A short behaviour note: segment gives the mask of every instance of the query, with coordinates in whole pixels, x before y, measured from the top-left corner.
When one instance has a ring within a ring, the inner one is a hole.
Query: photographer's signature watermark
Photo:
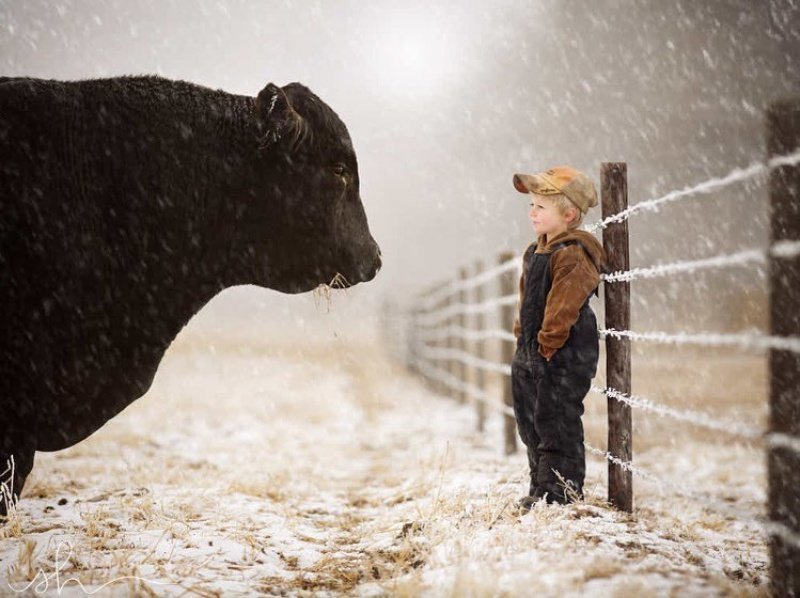
[[[52,583],[59,597],[67,584],[74,583],[87,595],[92,595],[113,584],[123,581],[132,580],[155,585],[170,585],[170,583],[150,580],[134,575],[120,576],[104,583],[100,586],[90,590],[86,588],[80,580],[75,577],[69,577],[62,579],[62,571],[72,554],[72,546],[67,542],[61,541],[56,548],[55,561],[55,571],[49,575],[40,567],[33,579],[23,587],[17,587],[7,582],[9,589],[18,594],[31,590],[37,594],[44,594],[49,591]],[[61,550],[66,545],[70,550],[61,561]]]

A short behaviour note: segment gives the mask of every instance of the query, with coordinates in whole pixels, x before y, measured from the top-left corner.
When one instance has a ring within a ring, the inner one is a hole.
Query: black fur
[[[0,356],[0,472],[13,454],[15,464],[14,495],[19,493],[33,464],[34,450],[61,450],[87,437],[149,388],[163,352],[192,315],[225,286],[255,284],[290,293],[304,292],[331,281],[338,272],[351,284],[373,279],[380,265],[379,249],[370,233],[360,197],[356,158],[346,127],[332,110],[303,85],[266,86],[257,99],[152,76],[66,82],[21,78],[0,78],[0,283],[3,327]]]

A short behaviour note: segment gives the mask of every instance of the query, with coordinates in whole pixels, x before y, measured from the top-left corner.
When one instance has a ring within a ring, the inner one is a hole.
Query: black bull
[[[356,157],[346,126],[326,104],[301,84],[267,85],[255,99],[183,82],[148,76],[67,82],[0,77],[0,299],[3,329],[0,364],[0,482],[17,498],[33,465],[35,451],[57,451],[81,441],[147,391],[166,348],[192,315],[224,287],[251,283],[288,293],[301,293],[335,280],[348,286],[373,279],[381,265],[379,248],[370,233],[360,197]]]

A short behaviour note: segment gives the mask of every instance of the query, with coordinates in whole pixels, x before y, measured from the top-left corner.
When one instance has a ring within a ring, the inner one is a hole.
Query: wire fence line
[[[590,388],[594,393],[608,396],[624,404],[663,416],[693,424],[697,426],[718,431],[745,438],[749,440],[755,440],[764,437],[764,430],[742,423],[716,419],[707,414],[687,409],[681,410],[656,403],[646,398],[625,394],[608,387],[599,387],[594,385]]]
[[[800,163],[800,150],[788,155],[775,157],[765,162],[754,163],[744,168],[736,168],[725,176],[712,178],[695,185],[672,191],[662,196],[640,202],[618,213],[612,215],[597,223],[584,227],[589,232],[594,232],[600,229],[607,228],[609,224],[622,222],[630,218],[633,214],[643,211],[658,211],[661,205],[700,194],[706,194],[714,192],[736,183],[767,174],[774,169],[783,166],[793,166]]]
[[[708,496],[688,491],[684,488],[657,476],[650,472],[627,461],[622,460],[601,449],[597,448],[585,441],[584,446],[589,453],[599,456],[619,466],[640,478],[648,481],[657,486],[663,495],[667,490],[693,502],[736,519],[747,524],[765,527],[765,522],[753,519],[751,514],[734,508],[723,502]],[[432,377],[446,385],[456,390],[467,392],[469,396],[475,400],[483,402],[496,412],[509,417],[515,417],[513,409],[499,404],[491,400],[489,396],[478,388],[462,381],[445,371],[421,360],[418,365]],[[747,430],[748,437],[756,437],[761,436],[761,432]],[[607,394],[603,390],[594,386],[593,390],[599,391],[603,394]],[[778,532],[792,531],[786,528]]]
[[[767,445],[771,448],[779,448],[788,449],[793,451],[800,455],[800,437],[790,435],[782,433],[771,433],[766,436]]]
[[[679,261],[642,268],[636,268],[626,271],[619,271],[608,274],[601,274],[601,280],[606,283],[621,282],[627,282],[638,279],[646,279],[666,276],[676,274],[691,274],[699,270],[713,268],[719,268],[729,266],[747,266],[753,263],[766,263],[767,254],[764,250],[752,249],[728,255],[723,255],[688,261]]]
[[[606,451],[597,448],[584,441],[585,448],[591,453],[601,457],[640,478],[655,484],[664,495],[668,490],[691,501],[708,507],[716,511],[725,513],[741,521],[752,524],[761,525],[758,521],[752,519],[751,514],[731,507],[727,504],[708,496],[688,491],[684,488],[661,478],[633,464],[629,461],[622,460]]]
[[[677,333],[669,333],[661,331],[639,332],[627,330],[599,329],[600,337],[627,338],[632,340],[652,342],[661,344],[715,346],[735,347],[752,350],[763,350],[774,349],[800,353],[800,337],[785,337],[766,335],[758,333],[721,333],[705,332],[693,334],[681,332]]]
[[[716,256],[694,260],[679,261],[642,268],[637,268],[626,271],[619,271],[608,274],[601,274],[601,280],[608,283],[619,282],[626,282],[638,279],[645,279],[677,274],[690,274],[702,269],[718,268],[732,266],[746,266],[753,263],[766,264],[770,256],[781,259],[790,259],[800,255],[800,241],[781,241],[766,249],[749,249],[732,254]]]
[[[509,305],[516,305],[518,299],[518,295],[508,295],[506,296],[492,299],[479,304],[461,303],[455,303],[437,311],[432,312],[419,319],[418,323],[425,326],[429,326],[434,325],[444,320],[460,314],[473,314],[489,312],[494,308]]]
[[[451,338],[461,338],[469,340],[486,340],[493,339],[511,342],[517,342],[517,337],[510,332],[503,330],[496,329],[482,330],[476,330],[460,326],[452,325],[436,329],[426,330],[418,335],[418,338],[431,341],[444,340]]]
[[[499,259],[497,267],[437,287],[419,299],[412,310],[409,352],[411,365],[425,377],[502,414],[505,426],[514,416],[510,398],[511,344],[518,340],[510,331],[519,297],[508,281],[521,274],[522,259],[507,255]],[[609,413],[614,402],[635,409],[732,436],[748,442],[762,442],[770,450],[790,450],[800,455],[800,437],[782,433],[769,432],[747,423],[720,418],[695,409],[671,407],[634,394],[621,392],[611,384],[606,387],[592,386],[592,392],[610,397]],[[752,248],[726,254],[630,269],[627,260],[620,262],[622,269],[601,275],[602,284],[607,284],[670,276],[691,276],[703,270],[770,264],[800,257],[800,237],[786,240],[776,240],[767,248]],[[790,329],[778,329],[770,334],[756,332],[722,333],[701,331],[670,333],[662,331],[639,332],[621,329],[630,327],[628,320],[624,324],[600,329],[601,338],[679,345],[691,345],[800,353],[800,336]],[[655,484],[662,493],[672,493],[749,524],[757,524],[770,538],[777,537],[800,549],[800,534],[780,521],[755,521],[753,516],[715,498],[688,491],[684,485],[665,480],[634,464],[626,448],[609,437],[608,450],[602,450],[585,443],[588,453],[602,457],[609,463],[609,481],[621,470]],[[659,211],[661,206],[696,195],[708,194],[782,167],[800,165],[800,149],[792,153],[730,171],[726,176],[710,179],[631,206],[604,198],[604,211],[613,215],[585,229],[590,231],[603,230],[612,224],[624,222],[640,211]],[[502,376],[502,398],[486,392],[483,381],[475,385],[466,382],[467,368],[471,368],[473,381],[484,372]],[[484,285],[500,278],[499,291],[494,298],[484,300]],[[624,174],[624,165],[610,164],[603,167],[604,179],[616,185],[608,166]],[[485,347],[489,342],[501,356],[499,361],[486,358]],[[493,312],[499,325],[486,326],[482,317]],[[613,245],[612,230],[604,232],[604,241]],[[632,510],[632,503],[618,503],[609,496],[613,504]],[[473,301],[466,300],[467,291],[474,291]],[[621,377],[617,386],[630,388]],[[607,302],[613,287],[607,287]],[[468,315],[476,316],[468,326]]]
[[[433,308],[441,301],[461,291],[469,290],[488,283],[494,280],[499,276],[507,272],[521,269],[521,262],[516,258],[512,258],[491,269],[471,278],[464,280],[454,280],[429,295],[420,301],[420,305],[424,308]]]
[[[490,396],[479,388],[475,386],[462,381],[455,376],[444,370],[428,363],[423,360],[418,360],[416,365],[425,372],[432,378],[454,390],[467,393],[470,398],[484,403],[493,410],[501,414],[511,417],[515,417],[514,410],[491,400]]]
[[[638,477],[652,483],[658,487],[660,492],[665,496],[667,490],[704,507],[732,518],[742,523],[756,527],[767,536],[778,535],[786,542],[800,549],[800,536],[784,524],[766,519],[764,514],[754,519],[751,513],[735,508],[728,504],[708,496],[687,491],[682,487],[662,479],[649,472],[626,461],[620,459],[603,450],[597,448],[584,441],[584,446],[588,452],[605,459]]]
[[[421,354],[432,359],[439,360],[445,359],[457,361],[477,368],[510,376],[511,374],[511,368],[509,364],[498,363],[475,357],[468,352],[455,349],[441,348],[427,349],[420,350]]]

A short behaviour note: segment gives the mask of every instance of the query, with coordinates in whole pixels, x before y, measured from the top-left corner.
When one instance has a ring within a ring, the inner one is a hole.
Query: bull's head
[[[267,279],[255,282],[283,292],[293,293],[304,292],[335,281],[340,285],[348,286],[373,279],[381,265],[380,250],[370,232],[359,192],[359,177],[356,156],[347,129],[335,112],[304,86],[294,83],[281,88],[270,83],[260,92],[253,105],[253,111],[259,187],[268,197],[266,209],[259,212],[248,210],[249,230],[254,234],[254,223],[262,236],[267,260]]]

